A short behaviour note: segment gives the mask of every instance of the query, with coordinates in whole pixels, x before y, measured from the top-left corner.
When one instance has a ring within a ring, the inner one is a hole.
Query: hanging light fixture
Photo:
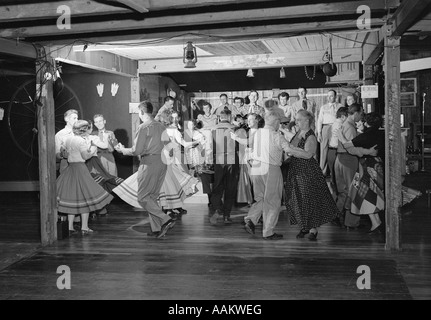
[[[189,41],[184,49],[183,57],[183,61],[185,65],[184,68],[194,68],[196,67],[195,63],[197,62],[197,58],[196,49],[192,44],[193,43]]]
[[[284,67],[281,67],[280,72],[280,78],[285,78],[286,77]]]
[[[252,69],[250,67],[250,70],[249,68],[246,76],[249,77],[254,77],[254,73]]]

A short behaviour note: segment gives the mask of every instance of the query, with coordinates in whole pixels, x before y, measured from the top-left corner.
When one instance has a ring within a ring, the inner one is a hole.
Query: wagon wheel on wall
[[[9,102],[7,116],[8,129],[12,139],[17,148],[30,157],[34,159],[38,158],[38,135],[37,122],[38,122],[37,111],[34,100],[36,89],[36,84],[35,80],[28,80],[18,87],[12,96]],[[64,84],[63,89],[58,91],[54,90],[55,120],[55,133],[65,127],[64,114],[68,109],[76,109],[82,116],[82,107],[78,98],[72,89],[68,85]]]

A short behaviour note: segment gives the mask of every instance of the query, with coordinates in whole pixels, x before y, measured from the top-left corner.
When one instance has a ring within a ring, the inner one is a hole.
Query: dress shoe
[[[69,236],[72,236],[78,233],[78,230],[69,230]]]
[[[176,221],[178,217],[178,215],[171,210],[168,210],[167,215],[174,221]]]
[[[226,224],[232,224],[233,222],[231,218],[229,217],[224,217],[223,221],[225,225]]]
[[[266,240],[278,240],[283,238],[283,235],[275,233],[273,235],[266,237],[263,238]]]
[[[304,238],[305,235],[309,233],[309,232],[308,230],[304,230],[304,229],[300,231],[296,236],[296,238]]]
[[[337,217],[331,221],[331,224],[336,226],[341,227],[342,225],[339,217]]]
[[[384,224],[380,224],[379,226],[374,229],[371,230],[366,233],[371,234],[378,234],[382,233],[382,228],[383,230],[382,225]]]
[[[173,219],[171,219],[166,222],[166,223],[162,225],[160,233],[157,236],[157,238],[161,238],[162,237],[174,226],[175,222]]]
[[[180,215],[187,214],[187,210],[186,210],[182,208],[175,208],[177,209],[173,209],[172,211],[177,214]]]
[[[216,209],[214,213],[210,218],[210,223],[213,225],[217,224],[217,220],[219,217],[220,219],[221,213],[217,208],[217,211]]]
[[[155,231],[157,232],[150,231],[152,232],[147,233],[147,236],[158,236],[160,233],[160,231]]]
[[[316,241],[317,239],[318,232],[317,231],[314,233],[310,233],[308,237],[309,240],[312,241]]]
[[[249,220],[245,223],[244,227],[247,232],[251,234],[255,234],[255,226],[253,222]]]

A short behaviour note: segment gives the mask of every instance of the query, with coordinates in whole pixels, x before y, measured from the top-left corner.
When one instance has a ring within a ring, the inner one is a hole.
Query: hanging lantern
[[[254,73],[252,69],[248,69],[247,75],[245,76],[250,77],[254,77]]]
[[[184,68],[194,68],[196,67],[195,63],[197,62],[197,58],[196,49],[192,44],[193,43],[189,41],[184,49],[183,61],[185,65]]]

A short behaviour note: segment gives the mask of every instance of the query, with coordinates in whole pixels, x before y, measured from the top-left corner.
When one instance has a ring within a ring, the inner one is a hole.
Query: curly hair
[[[371,112],[367,114],[364,117],[365,122],[371,127],[374,128],[379,128],[381,127],[383,123],[383,119],[381,115],[376,112]]]
[[[91,128],[91,126],[89,122],[85,120],[77,120],[73,126],[72,130],[75,135],[81,136],[87,134],[89,129]]]

